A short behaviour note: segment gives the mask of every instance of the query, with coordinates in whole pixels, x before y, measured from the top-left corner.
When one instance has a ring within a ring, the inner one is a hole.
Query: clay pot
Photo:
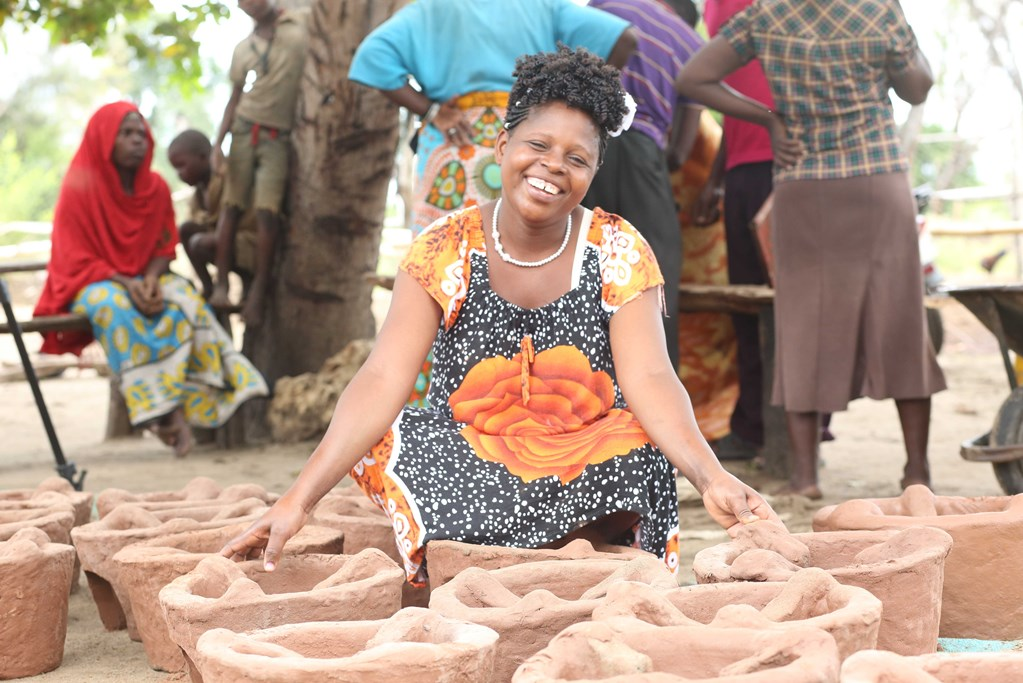
[[[792,538],[807,546],[808,553],[805,565],[825,569],[840,583],[864,588],[882,601],[883,609],[877,648],[909,655],[932,653],[936,650],[944,563],[952,544],[951,536],[938,529],[918,527],[900,531],[852,531],[794,534]],[[774,581],[785,580],[799,570],[799,566],[769,550],[748,548],[739,543],[730,542],[702,550],[695,556],[693,568],[698,584],[740,581]]]
[[[502,568],[529,562],[574,559],[595,559],[626,560],[638,557],[656,557],[651,553],[635,548],[606,544],[595,548],[590,542],[580,539],[571,542],[558,549],[537,549],[478,545],[449,540],[435,540],[428,543],[426,549],[426,561],[431,585],[434,590],[446,583],[464,569],[474,567],[489,570]]]
[[[181,532],[214,528],[254,520],[268,507],[259,499],[246,499],[232,504],[205,504],[201,501],[193,503],[194,507],[182,507],[166,510],[148,511],[135,504],[123,504],[99,520],[73,529],[71,535],[102,623],[107,630],[128,629],[129,636],[135,641],[139,639],[127,591],[122,588],[117,575],[118,568],[112,558],[120,549],[137,542]]]
[[[16,532],[8,539],[0,542],[0,680],[37,675],[57,668],[62,661],[67,624],[68,600],[73,573],[74,551],[70,545],[53,543],[41,529],[26,527]]]
[[[351,485],[337,488],[329,493],[315,506],[310,514],[309,523],[339,529],[344,533],[346,554],[353,555],[367,548],[374,548],[382,551],[400,566],[404,566],[404,560],[398,550],[393,525],[389,517],[367,497],[358,486]],[[402,606],[426,607],[429,602],[429,586],[417,587],[405,582],[402,592]]]
[[[838,683],[839,661],[835,642],[827,633],[809,627],[775,630],[681,626],[656,626],[637,619],[617,617],[602,621],[578,623],[567,628],[554,638],[548,646],[522,664],[511,679],[515,683],[545,683],[601,681],[636,682],[649,681],[658,683],[708,681],[723,683]]]
[[[240,484],[223,488],[215,481],[206,477],[196,477],[179,490],[136,493],[122,489],[112,488],[106,489],[99,494],[96,501],[97,511],[101,519],[119,505],[125,503],[132,503],[151,511],[172,509],[176,507],[194,507],[198,504],[221,503],[225,504],[236,503],[245,499],[256,498],[269,505],[273,503],[279,496],[269,493],[261,486],[254,484]]]
[[[875,648],[882,614],[882,602],[867,591],[859,587],[840,585],[827,571],[817,568],[799,570],[787,583],[765,583],[743,582],[700,585],[665,591],[648,586],[623,582],[610,587],[605,601],[594,609],[593,620],[599,620],[617,616],[634,617],[658,626],[707,625],[718,627],[740,627],[764,630],[814,627],[829,633],[837,642],[840,660],[857,651]]]
[[[599,605],[611,587],[618,582],[629,581],[655,586],[663,590],[677,588],[677,582],[662,560],[649,556],[627,560],[587,559],[532,562],[488,571],[480,568],[465,569],[443,586],[434,589],[431,595],[430,609],[450,618],[459,619],[487,626],[499,634],[493,682],[509,681],[518,665],[541,649],[558,633],[569,625],[590,619],[594,609]]]
[[[422,608],[404,608],[388,620],[349,622],[318,622],[287,625],[240,635],[222,628],[211,630],[199,638],[197,649],[198,663],[206,683],[391,683],[397,681],[469,683],[491,683],[496,633],[483,626],[452,620]]]
[[[186,665],[179,647],[171,638],[159,599],[160,590],[175,579],[191,571],[205,558],[218,553],[225,543],[248,527],[248,522],[157,537],[127,546],[113,556],[117,576],[123,589],[127,592],[138,633],[152,668],[171,672],[183,670]],[[343,553],[343,535],[339,531],[306,524],[284,547],[285,558],[311,553],[338,554]]]
[[[906,657],[889,652],[877,651],[864,651],[855,654],[843,663],[841,670],[841,683],[970,683],[1019,680],[1023,667],[1023,652],[943,653]]]
[[[936,496],[925,486],[909,486],[899,498],[855,500],[823,508],[814,516],[813,529],[826,531],[856,529],[901,529],[914,526],[936,527],[948,532],[953,540],[952,550],[946,560],[940,630],[941,637],[1015,640],[1023,638],[1023,545],[1023,495],[994,497],[964,497]]]
[[[26,501],[48,492],[55,492],[68,498],[75,511],[75,518],[74,525],[79,526],[89,522],[91,518],[93,493],[76,491],[69,481],[60,476],[52,476],[43,480],[36,489],[19,489],[0,491],[0,501]]]
[[[68,497],[55,492],[43,492],[22,500],[0,500],[0,540],[10,539],[19,530],[26,527],[35,527],[45,532],[52,543],[70,544],[70,532],[75,522],[76,514],[74,506]]]
[[[206,557],[190,572],[173,580],[160,591],[159,598],[171,638],[182,650],[193,681],[198,683],[204,679],[194,666],[196,642],[202,634],[214,628],[225,628],[237,632],[303,622],[385,619],[393,615],[401,608],[401,587],[404,582],[404,571],[378,549],[366,549],[355,555],[332,555],[310,554],[287,557],[274,572],[264,572],[261,560],[236,563],[220,556]]]

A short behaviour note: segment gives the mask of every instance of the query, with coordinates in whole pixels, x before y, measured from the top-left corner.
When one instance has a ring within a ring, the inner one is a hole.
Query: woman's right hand
[[[717,222],[721,216],[721,202],[723,194],[722,188],[708,181],[698,195],[690,212],[693,225],[699,227],[707,227]]]
[[[774,163],[784,169],[792,168],[803,155],[803,145],[799,140],[791,135],[782,118],[772,111],[771,121],[767,128],[770,135],[774,159]]]
[[[151,316],[158,314],[163,310],[163,301],[158,282],[148,278],[130,278],[124,284],[131,300],[136,309],[144,315]]]
[[[308,515],[303,507],[283,498],[278,501],[261,517],[240,534],[228,541],[219,554],[235,561],[243,561],[258,558],[262,553],[264,564],[264,569],[269,572],[274,570],[279,562],[285,543],[299,531],[306,522]]]

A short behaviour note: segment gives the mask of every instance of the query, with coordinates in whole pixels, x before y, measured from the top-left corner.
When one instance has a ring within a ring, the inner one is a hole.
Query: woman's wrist
[[[438,102],[432,102],[421,117],[421,124],[425,126],[431,123],[441,108],[441,104]]]

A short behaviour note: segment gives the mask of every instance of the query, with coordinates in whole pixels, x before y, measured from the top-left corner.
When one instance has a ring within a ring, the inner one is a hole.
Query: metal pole
[[[76,465],[72,462],[67,462],[64,456],[41,391],[38,380],[24,344],[21,332],[21,328],[14,314],[6,281],[0,277],[0,298],[10,329],[16,344],[27,380],[32,390],[33,395],[56,461],[56,469],[59,475],[71,483],[75,490],[81,491],[87,470],[83,470],[76,479]]]

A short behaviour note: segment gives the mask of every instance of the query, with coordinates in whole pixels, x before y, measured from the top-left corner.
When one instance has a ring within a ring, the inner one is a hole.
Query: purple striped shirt
[[[589,6],[608,12],[631,23],[638,34],[637,48],[622,70],[622,85],[637,101],[637,112],[632,127],[651,137],[663,150],[666,146],[668,133],[672,124],[675,107],[690,104],[689,100],[676,94],[673,84],[681,68],[704,43],[703,39],[671,9],[657,0],[590,0]]]

